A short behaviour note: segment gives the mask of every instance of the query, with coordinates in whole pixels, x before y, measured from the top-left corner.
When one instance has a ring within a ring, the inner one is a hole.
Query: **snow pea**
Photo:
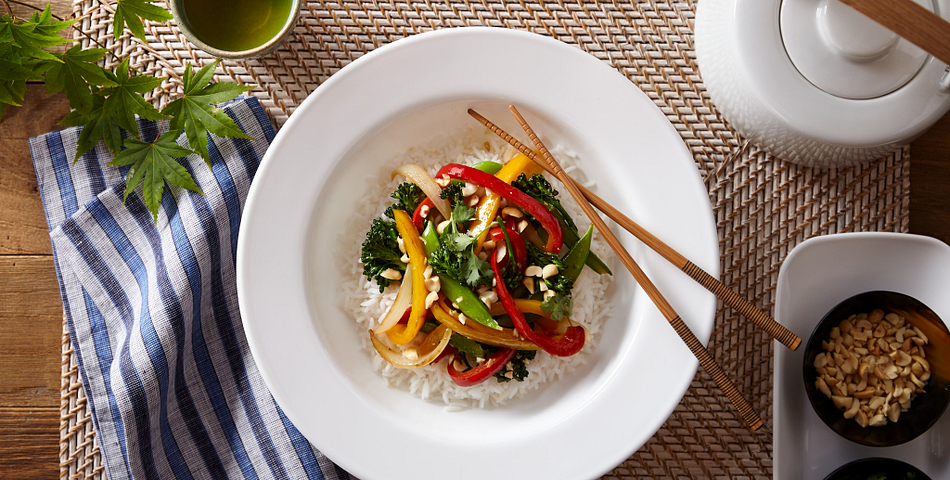
[[[487,307],[473,291],[456,279],[450,276],[437,273],[441,284],[441,291],[465,316],[493,329],[501,330],[500,326],[490,313]],[[427,222],[422,235],[424,249],[429,256],[438,248],[440,243],[438,235],[432,222]]]
[[[573,245],[562,260],[565,266],[565,270],[563,274],[572,281],[576,281],[589,257],[591,255],[590,250],[592,236],[593,226],[589,226],[588,230],[582,238]]]

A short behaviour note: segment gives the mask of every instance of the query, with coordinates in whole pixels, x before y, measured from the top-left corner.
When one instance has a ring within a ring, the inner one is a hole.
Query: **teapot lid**
[[[836,0],[783,0],[780,13],[781,38],[787,53],[794,66],[809,82],[829,94],[848,99],[870,99],[886,95],[906,85],[923,67],[928,57],[926,52],[850,7]],[[931,11],[933,7],[931,0],[914,0],[918,4]]]

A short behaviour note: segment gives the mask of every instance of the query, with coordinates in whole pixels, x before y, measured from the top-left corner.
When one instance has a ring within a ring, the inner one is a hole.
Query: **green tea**
[[[278,35],[289,19],[293,2],[289,0],[178,0],[183,19],[196,37],[208,45],[226,51],[241,51],[253,49],[262,45]]]

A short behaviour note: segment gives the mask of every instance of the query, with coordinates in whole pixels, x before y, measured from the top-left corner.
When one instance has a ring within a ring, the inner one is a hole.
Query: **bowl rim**
[[[272,206],[290,193],[279,192],[265,199],[257,195],[277,178],[273,170],[278,161],[286,161],[286,158],[278,159],[280,155],[274,147],[282,142],[288,143],[289,138],[285,135],[291,126],[307,125],[307,127],[317,129],[327,128],[321,132],[326,133],[335,129],[330,127],[331,119],[325,116],[318,122],[305,121],[300,113],[332,106],[334,108],[346,108],[352,114],[371,109],[375,98],[381,94],[379,91],[367,97],[374,99],[362,102],[366,107],[355,106],[339,95],[339,85],[347,79],[352,79],[352,75],[366,75],[368,72],[376,73],[398,60],[401,63],[403,56],[412,54],[422,61],[432,56],[418,54],[431,53],[432,44],[429,43],[439,38],[440,51],[442,47],[460,47],[463,51],[484,51],[486,56],[491,53],[496,61],[499,54],[499,44],[509,44],[517,39],[517,45],[523,48],[500,54],[507,64],[517,57],[519,63],[527,59],[529,65],[552,65],[541,70],[561,68],[562,63],[572,65],[577,59],[584,58],[584,68],[563,75],[563,79],[551,83],[551,86],[541,89],[532,77],[530,84],[511,88],[512,92],[506,93],[506,89],[492,91],[488,97],[479,92],[487,91],[488,86],[480,84],[473,88],[471,80],[460,82],[460,85],[452,85],[451,92],[433,97],[435,100],[454,98],[450,93],[463,89],[466,98],[481,98],[510,102],[512,94],[519,99],[523,96],[536,106],[540,104],[538,97],[545,96],[557,85],[594,75],[605,76],[609,72],[609,81],[605,81],[605,88],[594,91],[588,95],[605,96],[621,85],[624,92],[623,99],[612,99],[613,103],[601,101],[598,103],[611,106],[619,104],[625,106],[649,105],[649,115],[633,115],[630,109],[617,110],[625,112],[621,123],[601,129],[600,123],[595,123],[598,135],[609,134],[612,138],[622,130],[624,138],[636,138],[630,135],[629,129],[641,124],[637,122],[653,122],[663,118],[662,131],[655,132],[662,134],[655,138],[662,139],[663,150],[672,149],[664,162],[644,163],[655,156],[644,155],[642,164],[654,169],[651,178],[665,180],[669,177],[668,172],[686,172],[688,166],[689,178],[677,177],[677,187],[686,190],[690,199],[689,205],[703,208],[696,209],[697,221],[690,228],[696,228],[695,240],[684,237],[681,241],[688,242],[682,247],[698,257],[693,260],[704,264],[701,266],[717,276],[719,266],[719,246],[711,210],[708,208],[708,199],[700,177],[695,169],[694,161],[678,134],[653,101],[642,92],[636,91],[636,86],[605,63],[563,42],[528,32],[488,27],[452,28],[418,35],[401,40],[375,50],[355,61],[333,76],[306,100],[289,119],[268,151],[251,186],[245,207],[245,215],[264,210],[266,206]],[[618,405],[623,404],[624,411],[631,412],[630,419],[646,418],[637,431],[608,432],[597,442],[586,441],[574,445],[562,441],[561,444],[543,446],[548,453],[569,448],[576,451],[581,445],[589,445],[586,450],[591,450],[593,446],[614,445],[623,446],[623,452],[619,449],[601,449],[582,461],[559,462],[560,475],[568,478],[572,472],[583,471],[580,476],[593,476],[593,469],[598,469],[597,476],[622,462],[643,443],[632,444],[642,436],[645,443],[665,421],[687,389],[694,376],[697,362],[685,347],[671,352],[660,352],[676,360],[677,369],[664,386],[669,392],[675,392],[675,401],[663,405],[663,412],[658,409],[630,409],[629,390],[630,383],[625,383],[624,375],[633,375],[643,369],[634,368],[634,364],[625,365],[623,369],[617,369],[618,376],[604,377],[604,389],[584,388],[589,392],[596,392],[599,396],[591,395],[594,401],[594,408],[580,409],[552,422],[549,428],[577,427],[575,434],[585,438],[583,434],[586,429],[601,425],[601,423],[584,425],[579,423],[591,415],[605,415]],[[669,299],[674,305],[682,305],[684,310],[693,310],[694,315],[683,318],[694,328],[697,336],[706,343],[712,330],[714,322],[716,297],[694,282],[683,277],[680,270],[659,259],[644,261],[644,267],[655,267],[658,270],[664,269],[678,288],[682,284],[685,288],[674,298]],[[259,271],[249,266],[248,262],[240,263],[251,256],[248,253],[275,233],[255,233],[250,231],[256,225],[257,227],[274,225],[279,220],[259,218],[252,223],[249,220],[242,221],[239,236],[237,268],[238,294],[242,315],[249,321],[253,317],[260,319],[263,307],[253,305],[254,302],[247,295],[250,292],[249,280]],[[263,361],[259,361],[261,374],[290,420],[299,426],[307,423],[308,414],[312,418],[317,415],[307,411],[284,408],[284,401],[290,401],[294,408],[306,400],[292,396],[293,391],[278,384],[275,389],[276,370],[284,366],[268,368]],[[258,358],[259,353],[270,359],[278,358],[278,353],[264,352],[264,345],[275,338],[262,325],[253,325],[253,321],[247,323],[248,342],[252,353]],[[679,342],[678,337],[657,312],[658,322],[653,322],[653,307],[649,305],[651,317],[639,327],[651,333],[660,333],[664,340],[667,336]],[[559,101],[556,104],[565,103],[564,108],[547,110],[549,112],[568,114],[564,112],[575,113],[580,103],[579,100]],[[340,389],[339,393],[347,396],[334,398],[332,407],[354,397],[353,392]],[[329,445],[324,449],[318,441],[313,443],[331,459],[334,459],[334,448],[341,447]],[[360,467],[365,472],[369,465],[339,464],[346,469],[351,467],[354,474],[361,475]],[[622,384],[629,387],[623,395],[603,395],[603,391],[613,392]],[[511,77],[498,77],[489,83],[491,87],[503,81],[506,85],[514,83]],[[588,122],[590,115],[564,116],[573,122]],[[305,210],[311,199],[296,200],[291,204]],[[376,116],[392,115],[389,112],[371,113],[366,116],[370,122],[377,122]],[[638,355],[638,352],[619,351],[616,356],[625,358]],[[325,181],[317,172],[306,180],[313,183]],[[403,85],[387,77],[388,86],[383,94],[395,88],[393,85]],[[335,153],[338,148],[324,145],[322,156],[328,156],[327,149]],[[611,162],[627,157],[628,153],[611,155]],[[396,101],[397,105],[415,100],[404,96]],[[300,368],[290,365],[290,369],[278,373],[285,375],[289,372],[293,373]],[[631,420],[616,422],[616,418],[611,420],[616,426],[629,424]],[[633,288],[623,295],[633,296],[638,294]],[[320,372],[326,375],[339,375],[340,372]],[[594,112],[585,101],[584,110]],[[324,378],[317,379],[311,374],[312,383],[316,383]],[[551,62],[557,52],[556,58],[564,62]],[[552,54],[550,46],[556,44],[556,50]],[[343,138],[358,135],[359,132],[348,134]],[[653,340],[653,343],[666,345],[666,343]],[[304,428],[299,428],[305,435],[309,433]],[[328,420],[340,422],[339,417]],[[473,77],[466,70],[464,76]],[[549,45],[542,51],[541,44]],[[679,369],[681,363],[689,366]],[[329,442],[332,438],[318,440]],[[390,58],[381,53],[389,52]],[[288,353],[285,348],[280,355]],[[533,444],[531,448],[542,448]],[[444,64],[439,67],[448,70]],[[664,165],[678,165],[676,168]],[[273,324],[266,326],[272,330]],[[360,421],[370,421],[365,417]],[[669,204],[666,208],[675,208]],[[308,407],[312,407],[313,403],[308,403]],[[516,462],[509,460],[505,464]],[[377,74],[376,79],[383,79]],[[527,431],[526,436],[534,431]],[[519,447],[527,441],[516,445]],[[477,472],[467,473],[470,476]],[[490,468],[499,468],[495,465]]]
[[[210,45],[199,38],[183,19],[183,13],[179,7],[179,3],[188,0],[168,0],[167,4],[172,14],[176,24],[186,39],[202,50],[216,57],[231,60],[249,59],[265,55],[277,49],[294,29],[299,19],[302,4],[302,0],[289,0],[291,4],[290,14],[279,32],[262,45],[249,49],[237,51],[224,50]]]
[[[840,466],[824,477],[824,480],[830,480],[838,473],[848,468],[865,463],[878,461],[889,462],[893,462],[901,466],[909,467],[925,477],[917,480],[931,480],[931,477],[924,472],[919,468],[903,460],[893,458],[880,456],[873,456],[854,460]]]

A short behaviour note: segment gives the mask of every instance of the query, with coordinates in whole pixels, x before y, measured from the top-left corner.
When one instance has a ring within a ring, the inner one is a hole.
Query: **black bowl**
[[[899,460],[887,458],[867,458],[851,462],[837,469],[823,480],[865,480],[883,474],[887,480],[903,480],[910,478],[917,480],[931,480],[931,478],[916,467]],[[908,473],[914,476],[908,477]]]
[[[838,434],[847,439],[866,446],[892,446],[907,442],[919,436],[935,424],[950,402],[950,381],[948,375],[950,368],[950,332],[945,324],[931,309],[912,297],[899,293],[884,291],[872,291],[853,296],[837,305],[819,322],[806,345],[804,353],[803,375],[806,393],[813,408],[822,421]],[[878,307],[886,313],[896,313],[905,317],[907,321],[917,327],[928,337],[929,341],[924,350],[931,369],[931,376],[922,394],[918,394],[906,412],[902,412],[897,422],[877,427],[862,427],[852,419],[846,419],[833,402],[816,388],[815,383],[818,373],[813,365],[817,355],[823,351],[821,342],[830,338],[831,330],[852,314],[869,313]]]

